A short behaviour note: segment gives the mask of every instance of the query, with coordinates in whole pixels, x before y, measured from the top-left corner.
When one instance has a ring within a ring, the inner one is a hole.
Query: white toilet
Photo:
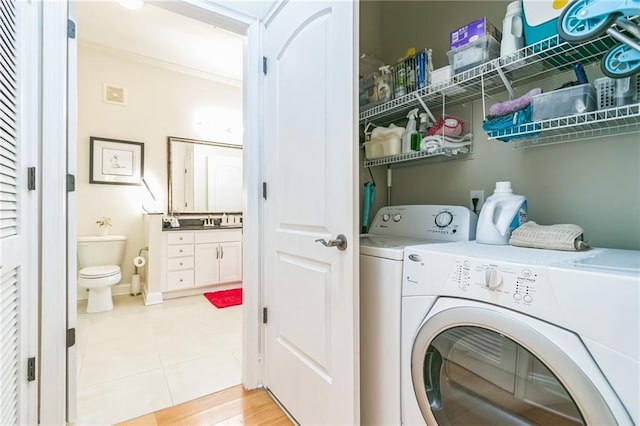
[[[78,284],[82,287],[88,289],[88,295],[87,314],[112,310],[113,306],[111,287],[120,282],[122,277],[120,266],[123,259],[127,238],[121,235],[111,235],[107,236],[86,236],[78,237]]]

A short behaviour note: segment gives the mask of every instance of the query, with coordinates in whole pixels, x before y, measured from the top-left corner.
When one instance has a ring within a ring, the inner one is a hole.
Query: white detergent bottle
[[[497,182],[493,195],[489,196],[482,207],[477,226],[476,242],[486,244],[505,245],[509,243],[510,236],[513,230],[517,228],[527,220],[527,199],[523,196],[514,194],[511,187],[511,182]]]
[[[417,132],[416,127],[416,120],[418,116],[418,110],[417,108],[410,111],[407,116],[409,120],[403,134],[402,143],[402,152],[406,153],[411,151],[411,135]]]

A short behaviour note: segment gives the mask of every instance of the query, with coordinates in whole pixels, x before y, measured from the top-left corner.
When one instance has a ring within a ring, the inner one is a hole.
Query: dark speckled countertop
[[[223,225],[225,226],[219,225],[214,226],[194,225],[186,225],[174,228],[171,227],[163,228],[163,231],[189,231],[210,230],[214,230],[235,229],[242,229],[242,225]]]

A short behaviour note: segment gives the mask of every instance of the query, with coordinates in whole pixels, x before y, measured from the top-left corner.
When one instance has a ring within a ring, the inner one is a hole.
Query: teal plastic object
[[[371,182],[364,183],[364,201],[362,223],[362,227],[361,232],[364,233],[368,232],[369,224],[369,219],[371,207],[375,200],[375,184]]]

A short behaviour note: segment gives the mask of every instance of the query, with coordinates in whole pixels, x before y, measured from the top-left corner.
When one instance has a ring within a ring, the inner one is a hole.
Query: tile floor
[[[160,305],[144,306],[141,296],[114,296],[114,311],[86,315],[86,301],[78,303],[77,349],[78,353],[78,418],[75,425],[109,425],[191,400],[241,383],[242,306],[217,309],[201,295],[168,300]]]

